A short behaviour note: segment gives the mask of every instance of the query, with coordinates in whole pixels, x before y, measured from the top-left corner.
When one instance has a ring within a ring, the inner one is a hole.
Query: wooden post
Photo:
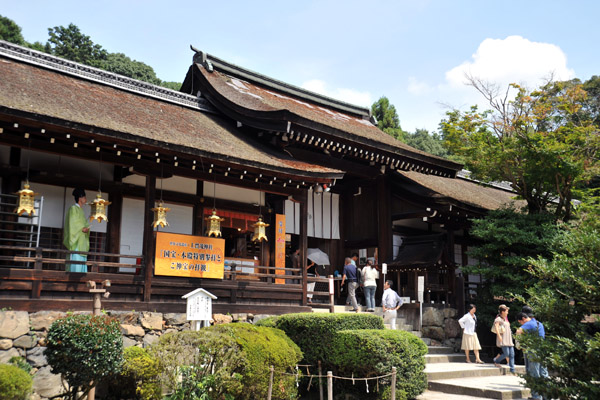
[[[320,360],[318,362],[319,386],[319,399],[322,400],[323,400],[323,388],[321,376],[322,376],[322,364]]]
[[[328,400],[333,400],[333,380],[332,371],[328,371],[327,373],[327,377],[328,395]]]
[[[380,265],[383,263],[389,263],[393,257],[393,243],[391,205],[391,194],[390,185],[385,175],[379,175],[377,178],[377,208],[378,230],[378,261]],[[399,288],[399,283],[397,288]]]
[[[300,260],[299,267],[301,268],[302,284],[302,295],[301,306],[307,306],[307,278],[306,263],[307,247],[308,243],[307,240],[308,218],[308,191],[304,190],[299,198],[300,204],[300,218],[299,241],[300,255],[299,253]]]
[[[41,247],[37,247],[35,251],[35,257],[34,268],[37,272],[34,272],[34,277],[32,283],[32,289],[31,298],[40,298],[41,294],[42,282],[42,272],[43,267],[42,262],[43,255]]]
[[[270,369],[270,374],[268,392],[268,400],[271,400],[272,398],[273,377],[274,373],[274,368],[271,364]]]
[[[151,288],[153,273],[154,247],[154,233],[152,225],[153,219],[153,211],[150,210],[155,206],[155,195],[156,177],[152,176],[146,176],[145,200],[144,211],[144,227],[143,236],[144,240],[143,244],[144,272],[144,302],[150,302],[151,296]]]
[[[392,371],[391,388],[391,400],[395,400],[396,398],[396,373],[397,375],[396,367],[392,367]]]
[[[332,287],[334,282],[333,281],[334,277],[333,275],[329,275],[328,277],[329,281],[329,283],[328,281],[329,286],[328,290],[330,291],[329,296],[330,309],[330,313],[334,313],[335,305],[334,294],[335,290],[331,290]]]

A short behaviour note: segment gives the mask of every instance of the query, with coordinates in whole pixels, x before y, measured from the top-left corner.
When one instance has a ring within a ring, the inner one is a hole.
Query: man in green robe
[[[64,229],[64,236],[63,243],[68,250],[85,252],[89,252],[89,233],[90,229],[89,224],[84,214],[83,207],[87,201],[85,191],[80,188],[75,188],[72,193],[76,203],[70,207],[65,218]],[[68,272],[76,272],[87,273],[87,266],[85,263],[87,260],[87,255],[75,254],[69,254],[66,260],[77,261],[79,263],[67,263],[64,269]]]

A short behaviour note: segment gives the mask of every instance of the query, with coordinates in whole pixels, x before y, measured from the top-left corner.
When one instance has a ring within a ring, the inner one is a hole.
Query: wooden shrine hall
[[[369,259],[389,265],[387,278],[395,281],[401,295],[417,300],[417,280],[424,276],[426,300],[454,304],[464,302],[465,289],[459,267],[467,263],[469,221],[510,202],[513,194],[502,188],[487,187],[460,177],[461,165],[409,147],[379,130],[369,110],[316,94],[228,63],[196,49],[180,93],[0,41],[0,305],[17,310],[91,310],[88,281],[110,282],[110,297],[102,302],[105,309],[184,312],[184,295],[200,287],[217,296],[212,308],[215,312],[276,314],[311,310],[306,300],[312,295],[314,307],[329,307],[341,300],[339,291],[329,292],[329,277],[340,271],[345,257],[358,252],[361,266]],[[85,273],[67,272],[65,259],[72,253],[62,245],[65,213],[73,203],[72,188],[85,188],[89,204],[96,198],[107,202],[106,218],[92,221]],[[329,260],[315,267],[319,277],[309,276],[305,262],[315,248],[326,254]],[[18,197],[27,183],[35,194],[32,213],[15,213],[23,200]],[[292,262],[295,249],[300,250],[299,265]]]

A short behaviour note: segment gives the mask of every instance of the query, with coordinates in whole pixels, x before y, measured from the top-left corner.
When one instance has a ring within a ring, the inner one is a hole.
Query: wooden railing
[[[69,254],[75,253],[68,250],[11,246],[0,246],[0,304],[17,309],[24,307],[46,309],[68,309],[86,308],[90,298],[87,282],[91,280],[102,281],[107,279],[111,281],[110,300],[106,302],[114,309],[161,310],[168,312],[185,312],[185,301],[180,297],[201,286],[217,296],[214,312],[238,312],[273,313],[301,311],[304,304],[301,269],[256,266],[253,273],[239,270],[225,271],[223,279],[207,279],[150,275],[149,280],[144,271],[146,264],[141,255],[88,252],[77,252],[88,256],[88,260],[84,262],[88,267],[88,273],[65,272],[65,264],[74,264],[78,262],[66,259]],[[321,307],[333,306],[333,296],[329,296],[329,278],[308,277],[308,282],[316,282],[315,290],[311,293]],[[140,264],[122,263],[124,259],[137,260]]]

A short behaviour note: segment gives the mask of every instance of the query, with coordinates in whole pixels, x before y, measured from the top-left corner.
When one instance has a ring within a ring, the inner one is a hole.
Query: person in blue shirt
[[[525,334],[536,335],[542,338],[545,338],[545,330],[543,324],[528,315],[528,314],[522,312],[517,315],[517,320],[522,326],[516,330],[517,335]],[[528,363],[526,367],[527,374],[536,378],[542,377],[543,378],[548,378],[547,369],[542,366],[541,362],[530,355],[527,355]],[[543,397],[532,390],[531,394],[533,399],[543,399]]]
[[[347,280],[348,284],[348,301],[349,299],[353,308],[351,311],[357,312],[359,311],[355,293],[358,286],[358,278],[357,267],[352,264],[352,260],[346,257],[343,272],[341,285],[343,286]]]

